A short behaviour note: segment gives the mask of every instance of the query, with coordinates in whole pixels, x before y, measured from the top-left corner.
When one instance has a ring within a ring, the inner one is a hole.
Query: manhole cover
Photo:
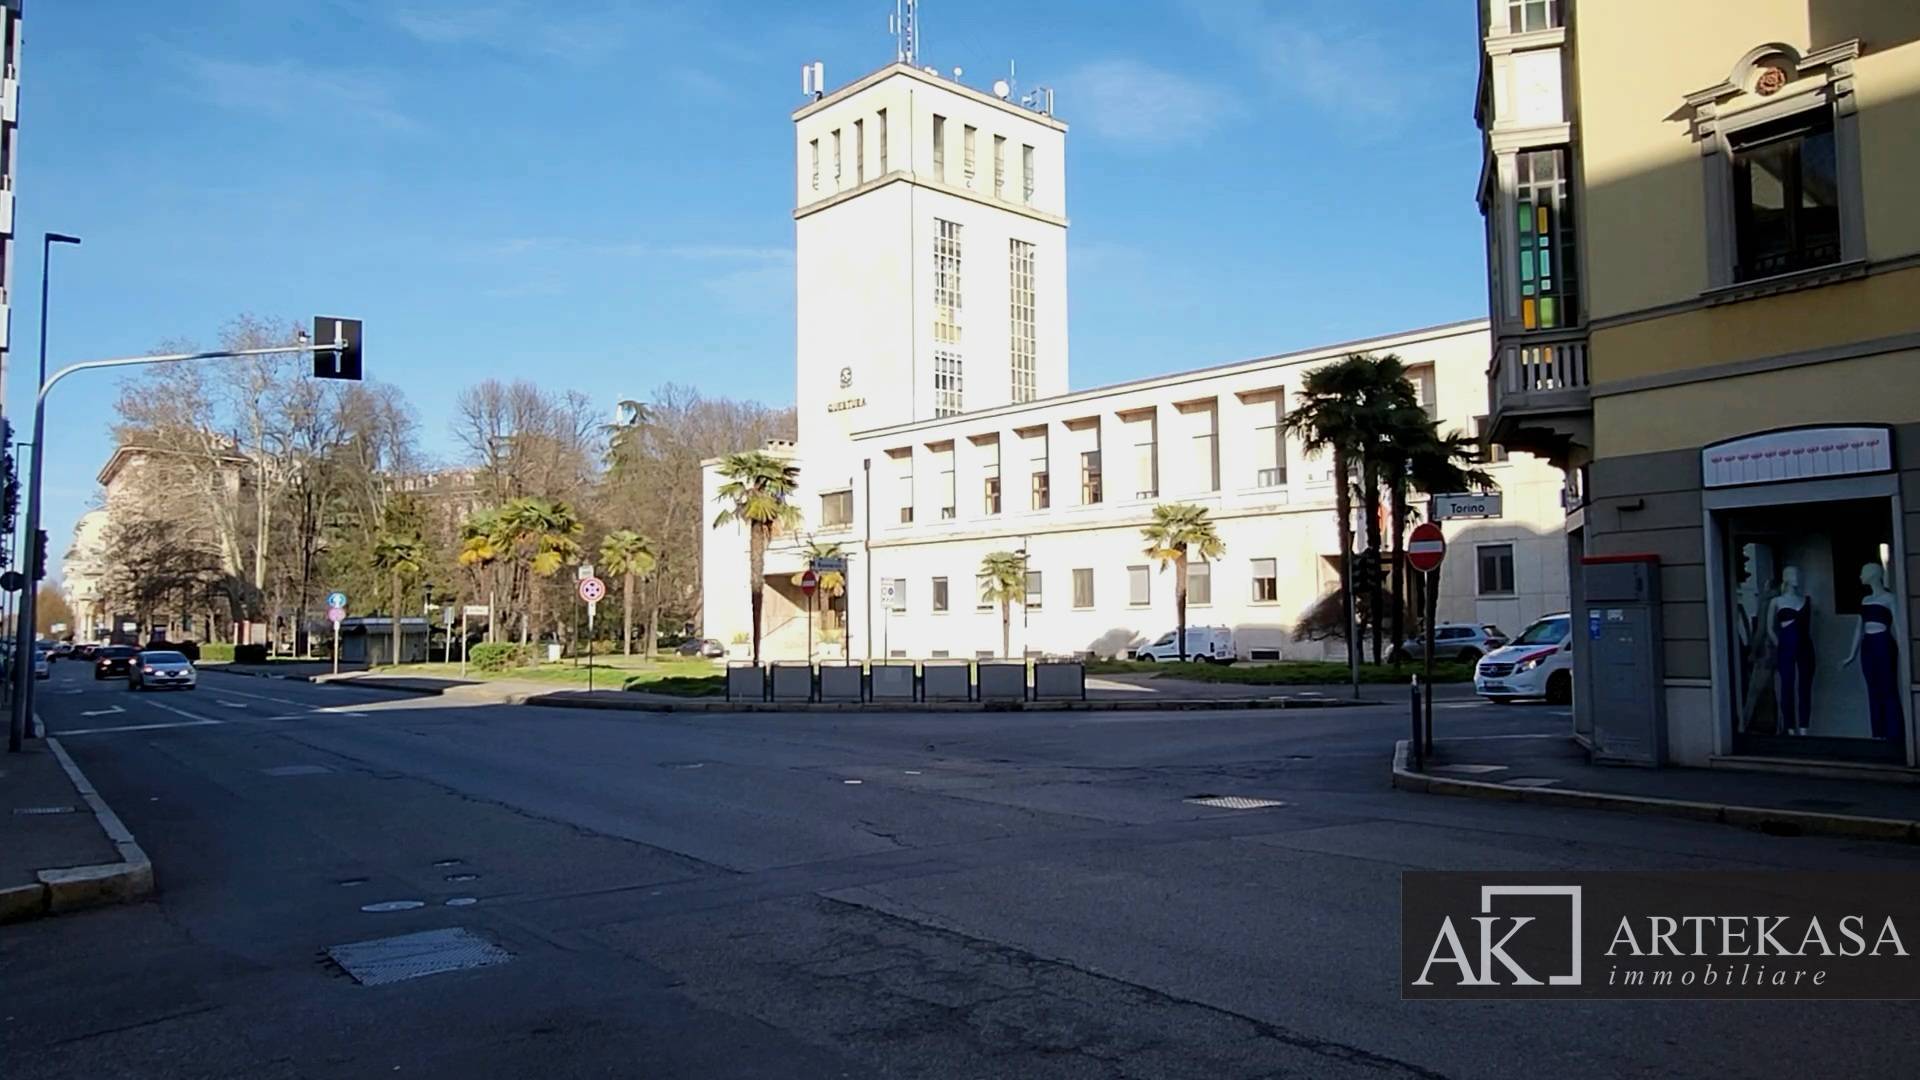
[[[1280,807],[1287,805],[1283,801],[1240,796],[1227,796],[1206,795],[1192,797],[1184,800],[1189,803],[1217,808],[1244,810]]]
[[[36,807],[20,807],[13,810],[15,815],[52,815],[74,813],[76,808],[72,806],[40,806]]]
[[[327,955],[358,982],[366,986],[383,985],[419,977],[504,963],[513,957],[509,952],[464,928],[448,928],[329,947]]]
[[[262,771],[267,775],[277,777],[286,777],[325,774],[334,771],[328,767],[317,765],[291,765],[271,768]]]
[[[369,913],[383,913],[417,909],[425,906],[425,902],[418,900],[393,900],[363,905],[359,910]]]

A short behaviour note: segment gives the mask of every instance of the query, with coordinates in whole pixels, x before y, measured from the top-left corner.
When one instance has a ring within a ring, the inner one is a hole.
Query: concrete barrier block
[[[875,663],[871,673],[871,701],[911,702],[915,699],[915,667],[909,664],[885,665]]]
[[[1033,687],[1035,700],[1051,699],[1056,700],[1070,699],[1075,700],[1085,698],[1085,663],[1076,662],[1041,662],[1034,665]]]
[[[979,662],[977,666],[977,682],[980,701],[1025,701],[1027,694],[1027,668],[1025,662]]]
[[[972,698],[971,664],[942,664],[930,663],[923,666],[923,692],[925,701],[966,701]]]
[[[772,697],[774,701],[791,702],[804,702],[813,699],[813,670],[810,664],[775,664],[772,669]]]
[[[820,700],[824,702],[861,702],[863,695],[863,673],[861,667],[854,665],[822,665],[819,670]]]
[[[732,701],[761,701],[766,700],[765,669],[758,665],[737,665],[727,668],[727,698]]]

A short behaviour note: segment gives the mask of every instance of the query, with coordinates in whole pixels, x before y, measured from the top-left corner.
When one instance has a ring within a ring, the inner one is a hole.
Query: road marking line
[[[223,721],[206,719],[178,722],[169,722],[113,727],[104,727],[63,730],[56,733],[60,737],[91,734],[154,730],[223,725]]]
[[[225,722],[205,717],[180,709],[153,701],[146,702],[156,708],[173,713],[191,720],[203,722],[209,724],[220,724]]]
[[[316,709],[317,707],[308,702],[304,702],[232,689],[223,688],[218,692],[224,695],[229,695],[269,701],[301,708]]]
[[[80,715],[83,717],[91,717],[118,714],[126,711],[119,706],[113,706],[103,710],[83,711]]]

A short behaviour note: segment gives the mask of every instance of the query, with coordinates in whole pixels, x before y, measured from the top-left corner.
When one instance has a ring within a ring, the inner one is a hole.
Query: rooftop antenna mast
[[[896,9],[889,21],[889,27],[896,37],[896,61],[910,66],[915,64],[918,51],[918,32],[916,14],[916,0],[895,0]]]

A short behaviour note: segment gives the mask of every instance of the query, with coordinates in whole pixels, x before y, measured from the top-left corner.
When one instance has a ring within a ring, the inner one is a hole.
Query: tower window
[[[1567,150],[1563,149],[1524,151],[1516,155],[1516,207],[1522,323],[1525,329],[1551,329],[1575,324],[1578,320],[1575,274],[1574,223],[1568,196]]]
[[[963,127],[963,173],[964,183],[969,189],[973,188],[976,175],[976,153],[977,129],[969,124]]]
[[[854,143],[853,152],[855,160],[855,172],[856,184],[864,183],[865,177],[865,125],[864,120],[856,120],[854,126]]]
[[[934,273],[933,278],[934,336],[936,344],[956,346],[960,345],[961,277],[961,224],[936,218],[936,231],[934,239]]]
[[[834,185],[836,190],[840,189],[843,172],[842,167],[842,129],[835,129],[832,134],[833,166],[833,175]]]
[[[818,139],[814,139],[809,142],[810,158],[810,181],[811,189],[817,192],[820,187],[820,144]]]
[[[1033,201],[1036,183],[1035,170],[1035,151],[1033,146],[1023,144],[1022,149],[1023,194],[1022,201],[1029,204]]]
[[[995,136],[993,140],[993,190],[995,198],[1004,199],[1006,195],[1005,186],[1005,155],[1006,139],[1001,136]]]
[[[1009,244],[1011,397],[1013,402],[1030,402],[1037,396],[1037,352],[1035,306],[1035,253],[1034,244],[1016,239]]]
[[[888,110],[883,108],[878,111],[877,118],[877,134],[878,144],[877,151],[879,172],[883,175],[890,171],[889,160]]]
[[[943,182],[946,178],[946,166],[945,137],[946,121],[944,117],[936,114],[932,119],[933,161],[933,169],[935,177]]]
[[[935,416],[955,416],[963,411],[962,359],[956,352],[943,349],[935,349]],[[951,516],[950,508],[947,516]]]

